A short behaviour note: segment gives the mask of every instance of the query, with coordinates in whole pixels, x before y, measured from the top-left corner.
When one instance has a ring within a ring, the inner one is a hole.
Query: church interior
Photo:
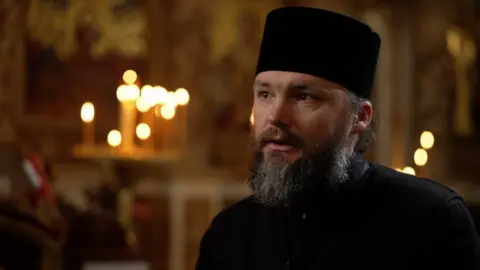
[[[477,175],[480,161],[480,62],[477,51],[480,46],[480,1],[456,0],[263,0],[104,0],[0,0],[0,261],[16,260],[11,251],[27,252],[22,243],[7,240],[12,234],[32,243],[32,248],[44,270],[134,269],[139,270],[193,270],[198,255],[200,239],[213,218],[222,209],[251,193],[245,181],[251,160],[252,102],[252,85],[265,15],[275,7],[300,5],[324,8],[354,17],[370,25],[383,38],[372,100],[378,124],[375,143],[366,155],[368,159],[407,173],[437,181],[455,190],[465,198],[475,219],[480,226],[480,180]]]

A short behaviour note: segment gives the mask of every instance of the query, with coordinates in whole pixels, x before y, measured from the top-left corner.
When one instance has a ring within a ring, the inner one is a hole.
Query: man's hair
[[[375,140],[376,138],[376,133],[377,123],[376,114],[374,113],[370,124],[367,130],[360,134],[354,150],[358,154],[364,154]],[[369,102],[369,100],[365,98],[361,97],[354,93],[348,90],[351,105],[352,109],[352,112],[357,114],[360,113],[361,107],[364,102]]]

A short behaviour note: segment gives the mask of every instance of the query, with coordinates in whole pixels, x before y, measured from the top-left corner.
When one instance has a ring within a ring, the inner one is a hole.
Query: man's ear
[[[355,120],[353,124],[351,132],[354,133],[361,133],[367,130],[372,120],[373,114],[373,108],[372,104],[368,101],[363,101],[361,105],[360,109],[355,118]]]

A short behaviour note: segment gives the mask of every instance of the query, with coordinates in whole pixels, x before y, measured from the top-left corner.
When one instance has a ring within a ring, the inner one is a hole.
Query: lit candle
[[[137,73],[133,70],[129,70],[125,71],[122,77],[124,82],[128,85],[133,85],[137,81],[138,77]]]
[[[152,129],[155,119],[154,109],[153,109],[146,103],[145,102],[145,98],[140,97],[137,101],[137,108],[140,113],[141,113],[140,118],[140,122],[147,126],[148,128],[148,134],[149,134],[146,138],[142,139],[142,135],[138,134],[139,129],[138,129],[141,124],[137,126],[136,132],[137,136],[141,141],[142,146],[144,146],[148,148],[153,148],[153,139],[151,135],[152,133]],[[143,103],[145,105],[140,105]],[[142,129],[140,130],[144,130],[146,129]],[[145,133],[140,133],[143,134]]]
[[[136,107],[139,112],[143,114],[150,110],[151,106],[149,105],[147,101],[144,97],[140,96],[136,101]]]
[[[141,117],[140,121],[148,126],[149,130],[149,136],[145,139],[141,139],[143,145],[149,148],[153,148],[153,132],[155,124],[155,105],[163,103],[163,99],[164,93],[168,93],[165,88],[158,86],[144,85],[141,90],[141,94],[137,102],[137,110],[141,113]],[[137,137],[139,137],[137,132]],[[137,130],[138,132],[138,125]]]
[[[162,105],[167,101],[169,97],[169,93],[166,88],[165,88],[161,86],[155,86],[153,89],[153,99],[156,105]]]
[[[155,88],[150,85],[144,85],[141,89],[141,97],[146,107],[153,107],[156,103],[156,99],[157,99],[155,91],[156,91]]]
[[[155,86],[153,90],[154,100],[155,103],[153,111],[151,116],[153,117],[152,121],[152,125],[156,125],[155,129],[160,136],[161,138],[164,131],[163,124],[164,121],[160,111],[162,106],[167,103],[170,97],[169,93],[166,88],[165,88],[161,86]],[[158,120],[156,120],[156,117],[161,118]],[[156,130],[159,129],[158,131]],[[161,140],[163,139],[162,137]]]
[[[155,118],[154,111],[153,107],[154,108],[157,105],[158,101],[158,97],[156,91],[156,89],[150,85],[146,85],[142,87],[141,91],[141,95],[137,102],[137,109],[141,112],[142,116],[141,122],[146,124],[150,126],[152,129]]]
[[[188,104],[190,100],[190,96],[188,92],[185,88],[180,88],[175,91],[175,102],[179,105],[178,114],[179,131],[180,141],[180,150],[183,151],[187,148],[188,130]]]
[[[160,107],[160,114],[163,119],[162,120],[162,133],[161,131],[162,149],[164,150],[171,150],[172,146],[172,141],[173,137],[172,130],[172,120],[175,116],[176,112],[176,107],[174,103],[166,103]]]
[[[137,109],[140,113],[140,121],[144,123],[151,124],[149,115],[151,110],[151,107],[154,105],[150,105],[148,99],[144,96],[141,95],[137,100],[136,103],[136,107]]]
[[[86,147],[92,147],[94,144],[94,126],[93,121],[94,123],[95,112],[94,105],[90,102],[85,102],[82,106],[80,115],[83,122],[83,145]]]
[[[121,151],[128,153],[132,153],[135,149],[134,140],[136,125],[136,117],[137,113],[136,106],[136,102],[139,97],[140,93],[138,86],[134,85],[120,85],[117,90],[117,98],[120,102],[120,111],[119,115],[120,125],[120,133],[122,134],[122,138]]]

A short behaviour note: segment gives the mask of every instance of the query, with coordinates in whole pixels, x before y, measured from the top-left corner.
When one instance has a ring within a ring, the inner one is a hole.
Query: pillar
[[[377,139],[375,149],[375,161],[386,166],[390,166],[392,162],[392,131],[394,87],[393,74],[393,47],[391,33],[389,27],[389,20],[387,10],[368,10],[362,16],[364,21],[375,31],[380,35],[382,42],[378,63],[373,94],[374,102],[374,106],[378,119]]]
[[[413,152],[416,146],[415,144],[417,141],[414,135],[414,122],[413,124],[414,114],[412,108],[414,104],[414,75],[415,69],[412,39],[412,26],[411,17],[408,4],[400,3],[395,9],[394,25],[395,29],[394,41],[395,68],[394,72],[395,78],[395,107],[395,126],[392,127],[395,135],[393,145],[393,166],[400,168],[407,166],[411,166],[413,161]]]

